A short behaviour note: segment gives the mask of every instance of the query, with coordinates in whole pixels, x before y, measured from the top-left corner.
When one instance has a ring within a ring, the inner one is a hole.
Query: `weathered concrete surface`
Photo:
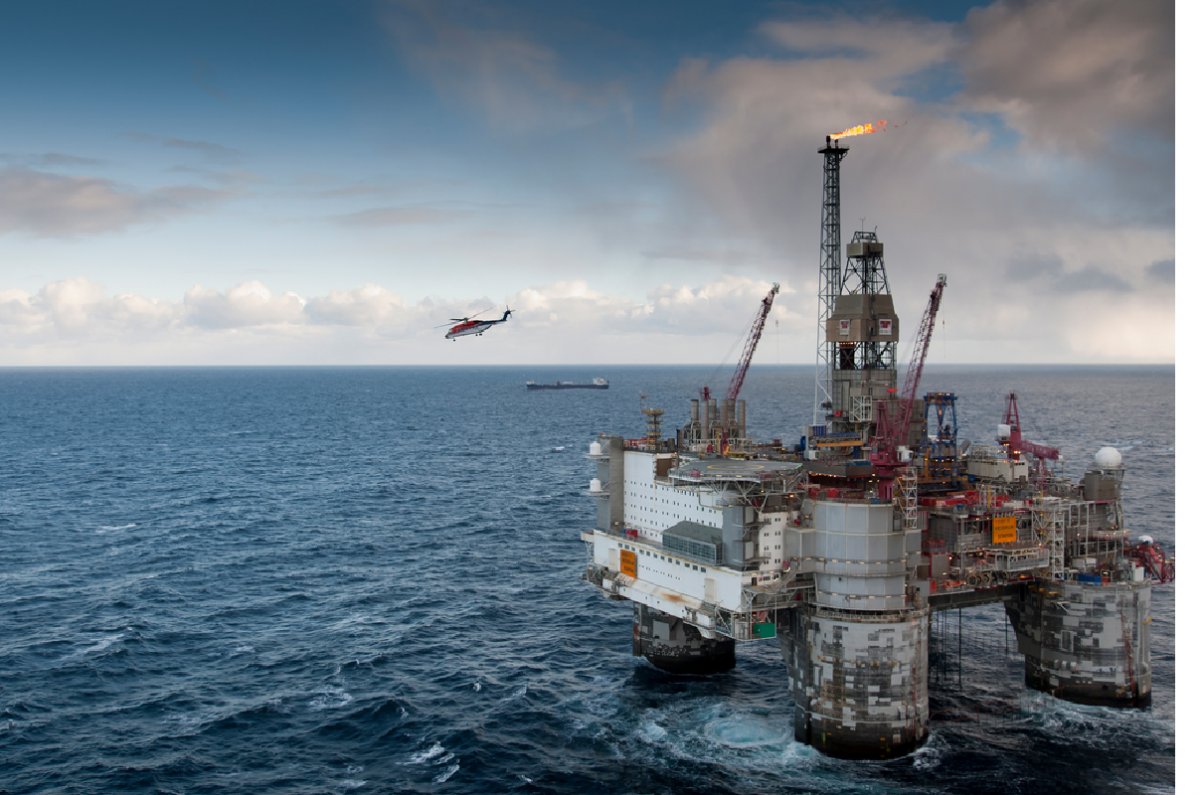
[[[1150,580],[1097,585],[1046,581],[1023,587],[1015,597],[1005,603],[1008,617],[1017,634],[1018,648],[1026,656],[1026,682],[1029,686],[1077,703],[1124,707],[1148,706],[1151,698],[1150,633]]]
[[[789,688],[795,703],[795,739],[834,757],[860,759],[887,759],[909,754],[923,743],[929,732],[928,675],[929,609],[856,615],[809,605],[789,610],[789,619],[780,625],[780,641],[789,676]]]
[[[633,655],[645,657],[652,665],[670,673],[702,675],[730,671],[736,664],[735,641],[728,639],[707,639],[693,626],[678,618],[635,602],[635,617],[633,631]]]

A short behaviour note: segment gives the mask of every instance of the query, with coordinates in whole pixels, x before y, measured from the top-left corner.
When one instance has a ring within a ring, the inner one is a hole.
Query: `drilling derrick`
[[[875,402],[892,396],[896,385],[895,355],[899,334],[899,325],[890,293],[883,258],[883,244],[874,232],[858,231],[846,247],[847,265],[840,292],[824,331],[830,346],[836,350],[836,358],[830,374],[829,391],[832,397],[831,431],[837,433],[856,433],[864,440],[870,437]]]

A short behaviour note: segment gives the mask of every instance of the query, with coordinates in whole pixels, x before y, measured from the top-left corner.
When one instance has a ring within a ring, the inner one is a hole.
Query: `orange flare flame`
[[[885,132],[887,129],[888,120],[881,120],[873,124],[869,123],[848,128],[841,132],[829,136],[831,140],[837,140],[844,137],[853,136],[877,132]]]

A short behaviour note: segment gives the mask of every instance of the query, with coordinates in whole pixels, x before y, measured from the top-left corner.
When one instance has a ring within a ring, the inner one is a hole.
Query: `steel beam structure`
[[[832,317],[837,297],[841,291],[840,192],[840,162],[848,153],[848,149],[839,146],[827,137],[827,146],[818,151],[825,156],[821,231],[821,248],[818,293],[817,346],[817,367],[813,416],[813,425],[824,425],[828,419],[827,412],[832,406],[831,386],[832,374],[837,354],[836,343],[826,340],[826,321]]]

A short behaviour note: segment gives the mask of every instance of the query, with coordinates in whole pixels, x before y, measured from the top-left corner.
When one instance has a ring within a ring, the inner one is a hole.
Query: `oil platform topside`
[[[929,297],[903,387],[897,388],[896,347],[900,330],[883,263],[883,244],[874,233],[857,232],[846,246],[847,267],[840,264],[840,163],[849,150],[827,138],[822,226],[818,368],[814,419],[793,449],[754,443],[747,433],[745,401],[736,398],[777,286],[766,296],[726,398],[714,399],[706,386],[691,403],[690,420],[670,438],[661,433],[661,409],[645,409],[647,433],[637,440],[603,434],[589,446],[597,471],[588,491],[597,504],[596,527],[581,534],[589,553],[585,578],[611,599],[634,602],[633,652],[665,671],[705,675],[734,667],[736,643],[779,637],[795,707],[795,738],[835,757],[890,758],[914,751],[927,737],[930,613],[1002,601],[1025,660],[1026,684],[1070,701],[1116,706],[1145,706],[1151,698],[1149,587],[1174,579],[1174,563],[1150,537],[1132,538],[1121,506],[1122,462],[1118,450],[1103,447],[1079,483],[1055,475],[1046,465],[1059,451],[1022,438],[1016,395],[1010,393],[994,447],[958,443],[955,394],[939,392],[917,397],[921,373],[947,277],[940,276]]]

